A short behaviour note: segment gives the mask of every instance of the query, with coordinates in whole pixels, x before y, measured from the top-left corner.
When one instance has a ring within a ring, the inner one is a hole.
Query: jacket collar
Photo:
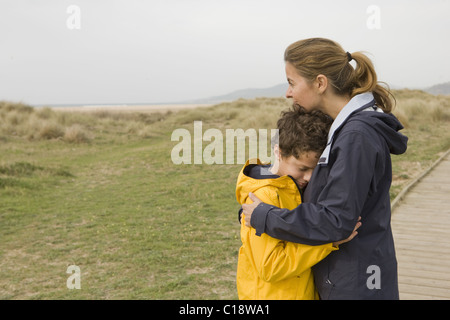
[[[375,101],[372,92],[365,93],[359,94],[353,97],[344,108],[340,111],[338,115],[334,121],[331,127],[328,135],[328,139],[326,147],[323,152],[318,163],[320,165],[327,165],[335,132],[344,124],[351,114],[364,110],[375,105]],[[375,109],[371,109],[376,111],[376,106]]]

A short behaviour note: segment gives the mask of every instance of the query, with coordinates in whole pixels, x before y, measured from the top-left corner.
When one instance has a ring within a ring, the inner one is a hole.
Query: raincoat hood
[[[361,121],[367,124],[376,130],[379,135],[384,138],[388,146],[391,153],[397,155],[402,154],[407,150],[407,145],[408,137],[399,132],[401,130],[404,128],[397,118],[392,114],[387,114],[383,112],[361,112],[349,119],[349,122],[357,120]]]
[[[258,190],[263,188],[270,187],[278,189],[282,189],[294,194],[295,193],[300,197],[300,192],[294,180],[289,176],[280,176],[271,174],[268,170],[268,165],[266,168],[262,167],[262,162],[258,159],[251,160],[248,160],[238,176],[236,188],[236,199],[241,204],[245,203],[250,192],[254,193]]]

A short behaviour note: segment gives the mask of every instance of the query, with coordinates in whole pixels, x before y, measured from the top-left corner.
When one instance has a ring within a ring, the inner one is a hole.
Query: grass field
[[[171,150],[177,143],[170,140],[174,129],[185,128],[192,132],[194,121],[203,121],[203,131],[213,127],[223,131],[228,128],[274,128],[280,111],[289,106],[289,101],[281,99],[240,100],[205,108],[163,113],[109,113],[104,111],[89,113],[56,112],[47,108],[37,109],[20,104],[0,101],[0,299],[236,299],[235,276],[238,249],[240,244],[237,216],[238,205],[234,193],[236,179],[242,164],[208,165],[174,165],[171,160]],[[391,198],[450,147],[450,97],[434,96],[418,91],[396,91],[397,107],[395,112],[406,126],[404,133],[410,137],[409,148],[405,155],[393,157],[394,179]],[[66,272],[69,265],[78,265],[81,271],[81,290],[69,290],[65,284],[69,276]]]

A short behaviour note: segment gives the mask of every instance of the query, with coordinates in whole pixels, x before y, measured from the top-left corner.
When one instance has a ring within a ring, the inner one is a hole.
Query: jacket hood
[[[386,114],[376,106],[376,101],[372,92],[367,92],[356,95],[347,103],[334,120],[329,131],[327,144],[319,160],[319,165],[327,165],[334,136],[337,131],[340,131],[345,123],[353,121],[360,120],[373,127],[380,135],[384,137],[389,147],[391,153],[396,154],[400,154],[406,152],[407,137],[397,132],[403,127],[397,119],[391,114]]]
[[[262,164],[259,159],[251,159],[253,160],[248,160],[242,169],[238,177],[236,188],[236,199],[240,204],[244,204],[250,192],[255,193],[258,189],[270,186],[280,189],[287,188],[293,189],[297,188],[296,184],[292,178],[288,176],[281,176],[266,174],[267,178],[263,175],[256,173],[260,170],[255,170],[259,166],[260,168]]]
[[[399,132],[401,130],[404,128],[398,119],[392,114],[388,114],[381,112],[362,111],[357,113],[348,120],[350,122],[354,120],[358,120],[363,122],[369,125],[376,130],[378,134],[384,138],[387,143],[389,147],[390,152],[397,155],[402,154],[406,151],[407,145],[408,137]]]

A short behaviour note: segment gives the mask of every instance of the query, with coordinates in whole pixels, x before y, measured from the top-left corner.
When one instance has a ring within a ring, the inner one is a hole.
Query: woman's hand
[[[334,242],[333,241],[333,246],[336,247],[337,247],[342,244],[350,241],[359,233],[356,230],[363,224],[360,222],[361,218],[360,216],[358,219],[358,221],[351,235],[346,239],[340,241]]]
[[[242,214],[244,214],[245,221],[245,225],[248,227],[251,227],[250,220],[251,222],[251,216],[255,208],[262,202],[257,196],[250,192],[249,194],[249,198],[254,202],[250,204],[242,204],[243,211]]]

